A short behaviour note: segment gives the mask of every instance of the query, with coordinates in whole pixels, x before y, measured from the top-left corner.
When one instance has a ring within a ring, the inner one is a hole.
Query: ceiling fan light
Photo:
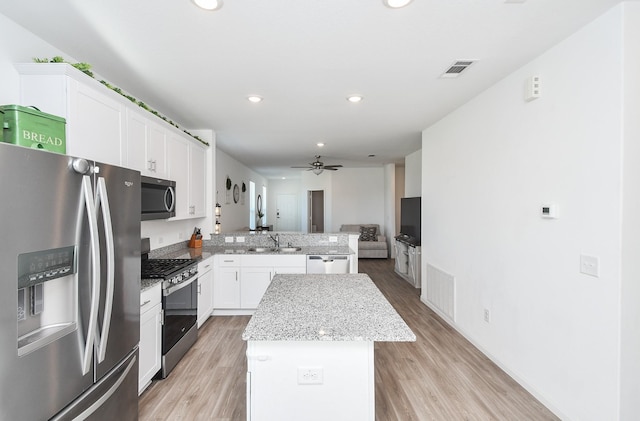
[[[312,169],[312,172],[317,175],[320,175],[323,171],[323,169],[321,168],[316,168]]]
[[[391,8],[395,9],[404,7],[408,5],[413,0],[383,0],[383,4],[388,7]]]
[[[205,10],[212,11],[218,10],[222,7],[223,3],[223,0],[193,0],[194,4],[195,4],[199,7]]]

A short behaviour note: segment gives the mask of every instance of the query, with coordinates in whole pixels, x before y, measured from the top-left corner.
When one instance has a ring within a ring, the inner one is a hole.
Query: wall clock
[[[233,188],[233,197],[234,203],[238,203],[239,197],[239,188],[237,184],[235,184]]]

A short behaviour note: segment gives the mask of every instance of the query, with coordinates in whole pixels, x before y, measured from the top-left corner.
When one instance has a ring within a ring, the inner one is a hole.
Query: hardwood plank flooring
[[[359,265],[360,272],[366,272],[418,337],[415,343],[375,343],[376,421],[479,420],[558,420],[553,414],[464,338],[442,320],[419,300],[419,290],[412,287],[393,272],[393,259],[360,259]],[[199,339],[166,380],[154,382],[140,398],[140,421],[189,420],[242,421],[246,419],[246,344],[240,337],[250,316],[211,317],[200,330]]]

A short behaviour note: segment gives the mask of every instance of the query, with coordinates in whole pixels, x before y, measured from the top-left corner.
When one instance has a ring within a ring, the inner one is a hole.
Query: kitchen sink
[[[248,249],[249,252],[265,253],[266,252],[274,252],[278,250],[274,248],[262,247],[253,247]]]
[[[281,252],[294,252],[301,251],[301,247],[282,247],[278,249]]]

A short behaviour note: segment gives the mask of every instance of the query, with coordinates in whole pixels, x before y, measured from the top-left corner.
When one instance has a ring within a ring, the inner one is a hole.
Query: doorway
[[[314,190],[312,191],[308,191],[308,223],[307,232],[312,233],[324,233],[324,190]]]

